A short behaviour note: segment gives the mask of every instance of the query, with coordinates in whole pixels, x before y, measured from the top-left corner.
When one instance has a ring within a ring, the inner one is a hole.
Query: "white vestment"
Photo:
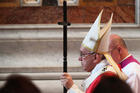
[[[106,66],[109,64],[105,61],[107,60],[104,60],[102,61],[98,64],[96,66],[91,72],[91,75],[85,80],[84,81],[82,85],[84,89],[84,91],[80,90],[77,85],[74,84],[67,92],[68,93],[85,93],[86,90],[95,79],[101,74],[107,71],[110,71],[115,73],[115,72],[112,66]]]
[[[130,86],[132,89],[134,93],[140,93],[140,65],[135,62],[132,62],[130,63],[123,68],[122,67],[122,71],[128,76],[128,79],[126,81]]]

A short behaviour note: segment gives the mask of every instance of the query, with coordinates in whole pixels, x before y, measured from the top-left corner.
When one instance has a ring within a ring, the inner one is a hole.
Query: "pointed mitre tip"
[[[111,15],[110,21],[112,22],[113,16],[113,12]]]
[[[99,15],[102,15],[104,9],[102,9]]]
[[[97,22],[100,23],[103,11],[103,8],[96,19],[97,21],[95,21],[95,22],[99,21]]]

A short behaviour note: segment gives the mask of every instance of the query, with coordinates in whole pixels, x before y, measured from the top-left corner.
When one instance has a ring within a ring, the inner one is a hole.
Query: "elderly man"
[[[126,45],[123,39],[119,36],[115,34],[112,34],[110,37],[110,42],[109,49],[112,57],[115,61],[116,63],[121,65],[122,71],[126,74],[128,78],[126,82],[129,84],[132,89],[134,93],[140,93],[140,63],[135,59],[134,58],[131,54],[128,53],[128,50]]]
[[[71,76],[67,73],[64,73],[61,77],[62,83],[66,88],[67,90],[68,88],[68,93],[85,93],[90,85],[94,80],[95,79],[101,74],[107,71],[115,72],[114,71],[114,69],[110,66],[106,66],[106,60],[102,60],[104,59],[103,55],[96,53],[92,53],[91,51],[91,53],[86,49],[83,47],[80,48],[81,52],[81,56],[79,57],[79,61],[81,61],[82,68],[86,71],[89,72],[91,72],[91,75],[83,82],[84,92],[79,89],[74,83]]]
[[[92,26],[90,30],[83,41],[80,49],[81,53],[81,56],[79,57],[79,61],[81,61],[81,64],[84,70],[88,72],[91,72],[91,75],[85,80],[83,86],[84,84],[84,92],[79,89],[74,83],[71,76],[67,73],[63,73],[60,78],[63,85],[68,91],[68,93],[90,93],[88,92],[87,92],[90,87],[90,85],[96,83],[94,82],[98,81],[98,77],[103,73],[106,72],[113,73],[113,76],[115,72],[116,73],[112,66],[106,66],[106,62],[104,62],[104,58],[103,53],[107,52],[108,50],[108,48],[109,42],[107,42],[109,39],[109,34],[108,32],[110,31],[112,20],[112,15],[110,19],[110,20],[107,25],[103,28],[103,32],[101,29],[100,31],[100,22],[102,11],[97,18],[95,22]],[[96,84],[95,85],[96,87]]]

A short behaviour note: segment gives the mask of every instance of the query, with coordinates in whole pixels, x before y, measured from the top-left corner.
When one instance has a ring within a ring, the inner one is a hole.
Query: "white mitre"
[[[82,46],[88,49],[89,50],[94,52],[103,54],[104,52],[108,52],[109,39],[111,26],[112,20],[112,15],[109,22],[108,21],[108,25],[107,23],[102,30],[100,30],[100,26],[101,18],[103,10],[102,10],[98,16],[94,23],[85,37],[85,38],[82,43]]]

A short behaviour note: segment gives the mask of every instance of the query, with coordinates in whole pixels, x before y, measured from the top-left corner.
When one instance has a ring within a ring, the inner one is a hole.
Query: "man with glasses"
[[[107,63],[105,58],[102,54],[94,53],[96,52],[91,52],[85,48],[81,46],[80,50],[81,52],[81,54],[79,58],[79,61],[81,61],[81,63],[83,70],[87,72],[91,72],[91,75],[84,81],[82,85],[84,89],[84,91],[81,91],[74,83],[71,76],[67,73],[64,73],[61,77],[62,83],[66,88],[67,90],[68,88],[68,93],[85,93],[85,92],[88,87],[92,82],[93,80],[97,78],[97,76],[98,76],[106,71],[114,71],[112,67],[106,65],[109,63]]]
[[[112,34],[110,37],[110,43],[109,47],[110,53],[112,57],[116,63],[121,65],[122,71],[127,75],[128,79],[126,81],[130,86],[132,89],[134,93],[140,93],[140,62],[139,62],[130,54],[129,53],[126,45],[124,40],[119,36],[115,34]]]
[[[111,28],[112,19],[112,15],[108,23],[104,26],[103,30],[104,31],[100,30],[100,22],[102,11],[101,12],[92,26],[90,30],[87,34],[81,45],[80,50],[81,53],[80,54],[79,61],[81,61],[82,68],[86,71],[89,72],[91,72],[90,76],[83,82],[84,92],[79,89],[74,83],[71,76],[67,73],[63,73],[60,77],[61,82],[64,87],[66,87],[68,93],[83,93],[87,92],[91,84],[96,83],[94,82],[98,81],[98,77],[103,73],[106,72],[113,73],[117,73],[112,66],[108,66],[103,53],[108,52],[109,38],[109,32]],[[119,70],[120,72],[120,69]]]
[[[88,71],[86,72],[91,72],[91,71],[99,62],[104,63],[101,65],[105,66],[107,64],[106,60],[103,59],[105,59],[104,55],[96,53],[97,52],[92,52],[85,48],[86,47],[81,46],[80,50],[80,54],[79,61],[81,61],[81,64],[83,68],[83,70]],[[100,61],[105,60],[102,62]]]

